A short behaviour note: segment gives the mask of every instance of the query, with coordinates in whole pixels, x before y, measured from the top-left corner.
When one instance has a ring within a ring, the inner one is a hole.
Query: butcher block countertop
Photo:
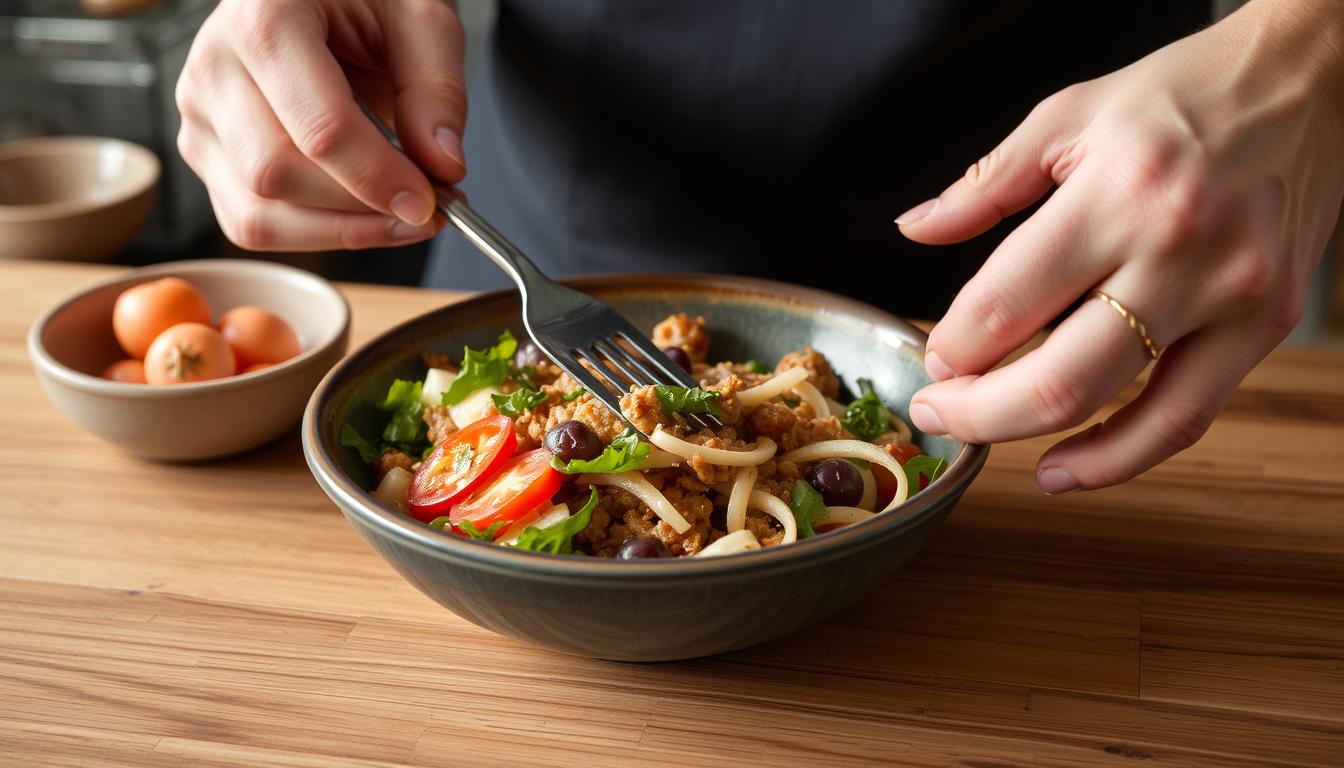
[[[46,402],[24,351],[25,332],[40,310],[113,271],[105,267],[3,262],[0,279],[0,764],[283,766],[631,765],[1344,766],[1344,351],[1280,349],[1251,374],[1202,443],[1121,489],[1046,498],[1035,487],[1031,470],[1049,438],[996,446],[982,474],[932,542],[881,588],[829,621],[763,647],[692,662],[634,666],[564,656],[492,634],[452,615],[413,589],[360,540],[311,479],[295,434],[245,457],[207,465],[161,465],[136,460],[78,430]],[[349,285],[355,343],[456,297],[428,291]]]

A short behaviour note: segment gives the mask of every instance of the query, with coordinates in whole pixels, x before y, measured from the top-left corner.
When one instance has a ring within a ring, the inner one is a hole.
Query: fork
[[[516,247],[467,204],[457,190],[434,180],[426,174],[435,193],[437,209],[470,241],[514,281],[521,295],[524,327],[540,351],[637,432],[650,437],[623,416],[619,398],[633,386],[661,384],[695,388],[700,384],[666,355],[622,315],[602,301],[553,281]],[[389,142],[404,152],[396,133],[358,96],[355,101]],[[717,417],[707,414],[684,414],[692,425],[711,428],[723,426]]]

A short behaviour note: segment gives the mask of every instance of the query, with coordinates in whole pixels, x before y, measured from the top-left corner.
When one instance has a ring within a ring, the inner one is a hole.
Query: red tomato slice
[[[407,505],[411,515],[424,522],[428,522],[448,512],[453,504],[463,499],[479,486],[512,456],[516,448],[516,438],[512,422],[508,417],[497,415],[479,420],[463,428],[438,445],[422,463],[412,479],[408,492]]]
[[[877,500],[877,509],[884,509],[894,496],[898,488],[896,478],[882,466],[873,463],[871,467],[875,480]],[[912,443],[894,443],[883,446],[885,450],[902,465],[911,458],[922,454],[922,449]]]
[[[497,522],[512,522],[530,513],[552,497],[561,487],[563,476],[550,465],[552,454],[543,447],[514,456],[504,464],[488,483],[478,488],[464,501],[453,507],[450,513],[451,522],[455,525],[468,519],[478,528],[483,530]]]

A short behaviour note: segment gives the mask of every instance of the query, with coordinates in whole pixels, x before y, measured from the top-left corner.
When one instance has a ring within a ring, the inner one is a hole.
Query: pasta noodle
[[[740,530],[727,534],[703,549],[695,556],[715,556],[733,554],[761,549],[761,545],[753,533],[747,530]]]
[[[820,416],[830,415],[830,410],[825,398],[817,388],[805,380],[800,382],[794,387],[794,391],[799,395],[801,401],[809,405],[815,415]]]
[[[863,490],[861,498],[857,505],[861,509],[872,511],[876,503],[876,482],[871,469],[859,469],[863,479]]]
[[[883,449],[870,443],[851,439],[841,439],[817,442],[791,451],[782,456],[781,460],[803,463],[829,458],[855,458],[879,464],[892,473],[897,482],[897,489],[891,501],[883,511],[889,511],[905,501],[909,493],[909,482],[901,465]]]
[[[825,513],[813,521],[814,526],[833,524],[849,524],[861,521],[876,516],[873,512],[855,507],[839,506],[830,506],[825,508]]]
[[[730,493],[726,515],[726,530],[730,533],[743,530],[750,497],[754,489],[759,471],[756,467],[743,467],[737,471]]]
[[[695,444],[674,436],[667,432],[660,425],[655,428],[650,440],[653,444],[667,452],[688,460],[698,457],[713,465],[739,467],[760,465],[774,456],[777,449],[776,443],[768,438],[762,436],[757,440],[758,448],[742,451],[713,448]]]
[[[765,513],[775,518],[783,527],[784,535],[781,543],[791,543],[797,541],[797,523],[792,511],[788,505],[777,497],[758,490],[753,490],[750,495],[748,503],[749,507]]]
[[[791,369],[775,375],[759,385],[737,392],[737,400],[743,408],[753,407],[769,399],[780,395],[807,379],[809,372],[805,369],[800,367]]]
[[[587,474],[579,476],[577,482],[580,486],[587,484],[618,487],[635,496],[678,533],[685,533],[692,526],[663,494],[658,490],[639,472],[625,472],[618,474]]]
[[[662,469],[680,466],[684,458],[668,452],[656,446],[650,446],[650,452],[640,469]]]

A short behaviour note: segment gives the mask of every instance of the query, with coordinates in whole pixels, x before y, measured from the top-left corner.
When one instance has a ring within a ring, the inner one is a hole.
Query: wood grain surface
[[[139,462],[79,431],[48,404],[30,370],[23,339],[34,316],[60,298],[109,274],[108,268],[0,263],[0,761],[7,765],[581,765],[1344,766],[1344,352],[1279,349],[1251,375],[1202,443],[1124,488],[1047,498],[1034,487],[1032,469],[1048,438],[997,446],[980,478],[931,544],[879,590],[833,620],[764,647],[689,663],[626,666],[558,655],[488,633],[446,612],[409,586],[361,542],[311,480],[295,436],[238,459],[199,466]],[[353,342],[453,298],[425,291],[345,285],[354,311]]]

